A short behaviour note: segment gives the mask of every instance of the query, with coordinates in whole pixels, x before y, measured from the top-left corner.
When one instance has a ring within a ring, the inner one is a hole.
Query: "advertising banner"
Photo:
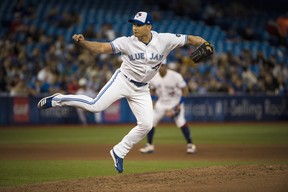
[[[13,119],[15,123],[28,123],[30,119],[29,116],[29,98],[27,97],[14,97],[13,100]]]
[[[233,122],[242,121],[288,121],[288,96],[228,96],[205,96],[191,96],[187,98],[185,102],[186,118],[188,122],[202,121],[209,122],[217,121],[222,122],[229,121]],[[0,97],[0,125],[27,124],[79,124],[80,121],[75,107],[59,107],[42,110],[38,110],[36,106],[40,98],[34,97]],[[110,106],[96,117],[94,113],[88,113],[88,123],[136,123],[136,119],[128,105],[126,99],[121,99]],[[171,122],[170,118],[164,118],[162,122]]]
[[[271,96],[222,96],[215,97],[204,96],[196,96],[190,97],[186,105],[186,117],[188,121],[257,121],[280,120],[288,120],[288,108],[287,97]]]

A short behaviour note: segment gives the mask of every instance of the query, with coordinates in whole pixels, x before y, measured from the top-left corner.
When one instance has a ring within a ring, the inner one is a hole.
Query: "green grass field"
[[[0,163],[0,187],[11,186],[60,180],[76,179],[99,176],[103,176],[116,175],[115,170],[111,169],[111,160],[107,161],[103,160],[32,160],[12,160],[1,158]],[[40,127],[11,127],[0,130],[0,149],[10,145],[33,144],[108,144],[112,146],[119,142],[122,138],[130,129],[131,125],[112,126],[104,125],[98,125],[94,127],[84,128],[75,126],[69,127],[64,126]],[[267,145],[288,145],[288,123],[246,124],[219,124],[191,124],[191,130],[194,141],[198,144],[224,144]],[[216,165],[253,164],[262,162],[234,162],[204,161],[182,161],[180,162],[167,159],[159,161],[148,161],[134,160],[125,162],[125,167],[133,167],[133,168],[125,170],[125,174],[138,173],[197,167],[202,167]],[[183,143],[183,137],[180,131],[172,125],[162,125],[157,128],[157,132],[155,138],[158,144],[179,144]],[[280,162],[269,162],[271,164]],[[141,143],[145,143],[144,139]],[[287,164],[288,162],[281,162]]]

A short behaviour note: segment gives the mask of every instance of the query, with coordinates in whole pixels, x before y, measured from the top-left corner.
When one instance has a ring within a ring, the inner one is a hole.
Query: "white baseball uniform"
[[[168,33],[158,33],[152,30],[152,39],[147,45],[140,41],[134,35],[129,37],[120,37],[111,42],[111,44],[114,54],[120,53],[123,61],[121,65],[120,69],[116,70],[112,77],[100,91],[96,98],[91,98],[84,95],[58,95],[52,99],[52,106],[72,106],[84,109],[93,112],[99,112],[104,110],[114,102],[122,98],[126,98],[131,109],[137,120],[137,125],[113,148],[115,152],[120,158],[124,158],[128,152],[132,149],[133,145],[142,140],[151,129],[153,124],[153,108],[148,83],[156,74],[163,61],[172,50],[187,43],[188,36]]]
[[[160,74],[161,73],[157,73],[150,83],[150,87],[151,89],[155,89],[155,92],[158,97],[158,99],[155,104],[154,109],[154,119],[153,126],[156,127],[161,119],[164,117],[167,110],[170,110],[177,106],[180,102],[182,95],[182,89],[186,87],[186,83],[181,74],[177,72],[167,68],[167,72],[163,78]],[[180,113],[174,119],[175,123],[179,129],[181,127],[186,123],[185,114],[185,110],[183,102],[180,106]]]

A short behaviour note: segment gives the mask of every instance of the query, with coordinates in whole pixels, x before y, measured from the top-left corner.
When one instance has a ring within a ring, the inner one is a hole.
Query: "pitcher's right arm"
[[[100,42],[93,41],[89,41],[85,40],[84,36],[81,34],[74,34],[72,38],[76,43],[92,52],[92,53],[97,54],[109,54],[113,53],[112,47],[110,43]]]

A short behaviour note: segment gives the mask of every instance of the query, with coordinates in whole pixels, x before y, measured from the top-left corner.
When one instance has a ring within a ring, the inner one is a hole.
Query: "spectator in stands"
[[[86,38],[87,36],[87,39],[94,39],[98,36],[95,35],[97,35],[95,31],[94,30],[95,26],[92,24],[90,24],[86,29],[83,34]]]
[[[285,12],[287,13],[281,15],[277,18],[277,22],[279,26],[280,31],[279,32],[282,37],[286,37],[287,36],[288,26],[288,12]]]
[[[15,14],[19,14],[20,16],[20,17],[24,15],[25,11],[25,5],[24,7],[25,1],[23,0],[17,0],[17,1],[13,8],[13,11]]]
[[[116,37],[116,32],[115,32],[111,23],[105,23],[101,25],[100,31],[98,35],[98,38],[101,39],[111,41],[115,39]]]
[[[278,64],[274,67],[272,72],[274,77],[282,76],[286,82],[287,80],[288,82],[288,70],[286,66],[285,68],[285,64],[282,62]]]
[[[62,93],[64,92],[63,88],[64,90],[65,86],[64,87],[62,83],[63,80],[61,75],[58,75],[60,74],[54,71],[53,72],[52,80],[49,84],[49,93],[53,93],[51,94],[58,92]]]
[[[52,82],[52,77],[53,79],[52,75],[53,76],[51,68],[48,64],[47,66],[46,66],[39,71],[37,75],[37,79],[42,82]]]
[[[31,85],[30,83],[29,87],[31,95],[36,96],[40,94],[41,94],[41,90],[42,82],[40,80],[36,79],[33,80],[35,81],[31,81]]]
[[[288,93],[288,88],[287,83],[288,85],[287,77],[286,80],[283,74],[281,74],[276,77],[276,78],[279,85],[278,94],[281,95],[286,95],[287,97]]]
[[[231,75],[232,79],[231,80],[230,87],[232,88],[232,92],[230,92],[234,95],[240,95],[244,93],[245,92],[245,88],[241,78],[237,73],[235,73]]]
[[[34,19],[36,16],[36,8],[34,4],[33,3],[29,3],[28,6],[27,10],[26,8],[25,11],[25,18],[28,19],[26,18],[30,19]]]
[[[0,66],[0,92],[4,93],[7,92],[7,76],[6,72],[2,66]]]
[[[288,28],[288,12],[286,12],[286,13],[279,16],[276,21],[278,26],[278,30],[280,41],[280,42],[282,45],[286,45],[288,48],[287,36],[288,38],[288,32],[287,34]]]
[[[12,87],[11,88],[10,92],[10,96],[28,96],[30,92],[29,93],[29,89],[26,85],[24,80],[22,79],[20,80]]]
[[[14,14],[14,18],[11,24],[10,31],[13,34],[17,32],[25,32],[27,28],[27,27],[23,22],[21,16],[21,14],[17,12]]]
[[[57,55],[57,58],[61,59],[65,58],[66,51],[65,49],[65,45],[64,36],[62,35],[60,35],[56,37],[55,48],[55,52],[54,50],[56,57]]]
[[[65,91],[69,94],[75,94],[79,88],[78,79],[76,76],[77,75],[72,75],[74,76],[71,76],[68,82],[67,87],[67,91]]]
[[[252,26],[246,26],[241,33],[242,36],[244,40],[246,40],[250,41],[255,40],[256,36],[255,32]]]
[[[266,93],[270,95],[274,95],[279,93],[279,84],[276,78],[274,78],[271,72],[269,73],[265,73],[264,80],[265,85]]]
[[[50,24],[57,25],[58,21],[59,23],[60,17],[60,16],[58,12],[58,8],[55,6],[53,6],[50,10],[47,16],[46,15],[46,19]]]
[[[259,76],[260,72],[260,63],[259,65],[255,59],[253,59],[252,62],[248,67],[251,72],[257,77]]]
[[[267,62],[263,63],[263,66],[264,70],[269,71],[269,72],[273,71],[273,69],[276,65],[277,62],[276,55],[272,55],[265,61]]]
[[[63,12],[61,16],[58,24],[58,27],[63,28],[68,28],[74,24],[75,23],[77,23],[77,17],[74,16],[76,15],[73,15],[67,12]]]
[[[207,3],[204,8],[204,10],[202,16],[203,19],[207,25],[213,25],[215,24],[215,20],[216,20],[223,17],[223,15],[221,14],[223,14],[221,9],[220,9],[218,5],[220,4],[215,3],[211,2],[213,3]]]
[[[82,65],[93,65],[95,62],[95,58],[93,55],[91,58],[91,55],[89,51],[87,50],[82,50],[77,59],[78,61],[82,63]]]
[[[247,93],[251,93],[255,92],[255,88],[257,85],[257,80],[258,82],[257,78],[253,72],[249,70],[250,69],[246,66],[243,66],[243,70],[241,76],[241,77],[243,81],[244,87],[245,85],[245,90]]]
[[[241,40],[240,34],[239,36],[238,34],[235,29],[236,28],[230,27],[227,32],[226,35],[226,40],[233,42],[240,42]]]

